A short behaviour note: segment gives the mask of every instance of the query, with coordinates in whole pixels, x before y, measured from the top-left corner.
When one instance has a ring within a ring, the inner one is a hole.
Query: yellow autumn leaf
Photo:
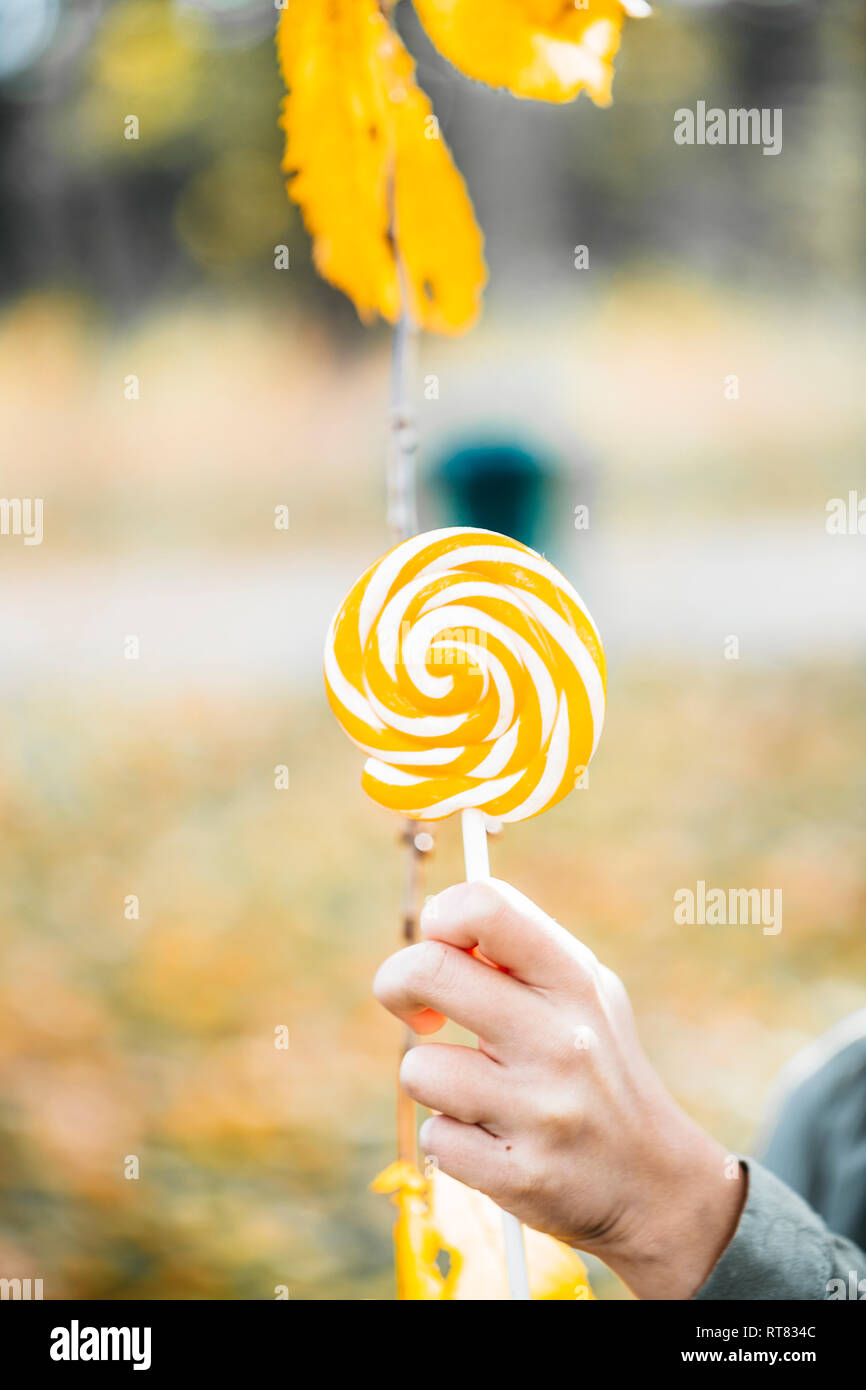
[[[382,1172],[371,1185],[374,1191],[390,1195],[399,1212],[394,1231],[398,1300],[507,1301],[509,1294],[500,1211],[486,1195],[464,1186],[435,1168],[426,1179],[413,1164],[398,1160]],[[533,1300],[587,1300],[594,1299],[582,1260],[575,1252],[553,1238],[524,1227],[526,1257]]]
[[[287,137],[282,169],[289,175],[288,194],[300,207],[313,241],[314,262],[320,274],[351,297],[363,320],[378,312],[393,320],[400,311],[399,285],[389,238],[388,180],[394,147],[384,79],[383,45],[388,41],[388,25],[374,0],[296,0],[281,13],[277,31],[277,53],[289,95],[284,99],[281,122]]]
[[[547,0],[414,0],[418,15],[433,43],[462,73],[496,87],[504,87],[516,96],[554,102],[568,102],[584,89],[597,105],[610,105],[613,64],[626,14],[641,18],[650,11],[644,0]]]
[[[396,98],[405,90],[405,100],[395,100],[396,157],[395,168],[395,224],[397,241],[404,268],[409,309],[413,320],[430,331],[446,334],[463,331],[475,321],[480,310],[481,294],[486,278],[482,238],[465,184],[443,139],[429,99],[413,81],[414,64],[402,44],[394,58],[399,75],[391,93]]]
[[[409,311],[419,327],[446,333],[463,331],[477,318],[485,275],[481,237],[464,183],[441,136],[428,99],[415,82],[413,60],[385,18],[376,0],[295,0],[281,13],[277,33],[277,54],[288,91],[280,120],[287,137],[283,164],[289,195],[299,206],[313,241],[314,262],[320,274],[350,297],[365,322],[379,314],[393,323],[401,315],[404,281]]]

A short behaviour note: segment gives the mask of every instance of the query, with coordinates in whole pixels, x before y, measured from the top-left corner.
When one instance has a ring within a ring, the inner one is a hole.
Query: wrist
[[[629,1237],[615,1243],[602,1256],[639,1299],[690,1300],[705,1282],[736,1232],[747,1194],[747,1175],[738,1160],[688,1120],[691,1131],[667,1157],[655,1182],[647,1184],[643,1208],[632,1216]]]

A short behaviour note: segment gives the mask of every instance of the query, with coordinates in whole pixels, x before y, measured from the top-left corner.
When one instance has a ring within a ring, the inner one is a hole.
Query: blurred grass
[[[362,797],[358,761],[318,698],[154,702],[144,709],[47,694],[5,709],[7,760],[0,779],[0,894],[3,958],[0,1018],[0,1271],[45,1278],[48,1298],[269,1298],[278,1283],[302,1300],[391,1296],[390,1207],[367,1193],[366,1183],[393,1154],[393,1078],[400,1029],[370,1000],[371,973],[396,942],[400,872],[395,823]],[[608,724],[588,787],[536,822],[512,828],[493,846],[494,870],[537,898],[622,974],[632,994],[647,1048],[680,1101],[728,1146],[749,1146],[774,1072],[798,1045],[862,1001],[866,967],[862,708],[866,674],[846,667],[757,674],[721,659],[717,668],[613,671]],[[755,927],[676,927],[672,893],[700,879],[723,886],[778,886],[784,890],[784,931],[767,938]],[[460,876],[456,828],[448,824],[438,832],[430,888]],[[275,791],[272,768],[285,761],[291,789]],[[274,1049],[274,1028],[290,1027],[290,1051]],[[128,1154],[140,1157],[140,1180],[123,1179]],[[124,899],[140,896],[140,921],[124,918]]]

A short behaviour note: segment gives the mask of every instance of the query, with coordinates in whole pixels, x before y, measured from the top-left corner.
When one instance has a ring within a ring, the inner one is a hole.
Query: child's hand
[[[488,1195],[527,1224],[601,1257],[643,1298],[690,1298],[705,1280],[735,1230],[746,1192],[739,1166],[675,1104],[641,1050],[628,997],[620,981],[588,949],[507,883],[490,881],[453,886],[428,902],[421,918],[422,941],[395,954],[379,969],[374,988],[380,1003],[420,1032],[433,1032],[448,1017],[479,1036],[479,1049],[429,1043],[412,1048],[403,1059],[400,1078],[409,1095],[438,1114],[424,1122],[421,1144],[445,1172]],[[498,971],[470,954],[476,948]]]

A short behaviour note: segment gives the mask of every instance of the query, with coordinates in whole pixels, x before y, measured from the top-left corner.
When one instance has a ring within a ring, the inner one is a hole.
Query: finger
[[[511,1149],[506,1140],[495,1136],[476,1125],[468,1124],[444,1115],[434,1115],[424,1122],[419,1134],[419,1143],[424,1154],[435,1159],[438,1167],[445,1173],[468,1186],[492,1195],[507,1192],[510,1186],[509,1174],[514,1166]]]
[[[589,983],[597,983],[599,966],[594,954],[522,893],[501,880],[489,879],[455,885],[427,901],[421,914],[420,928],[424,939],[446,942],[465,951],[478,950],[488,960],[506,969],[518,979],[535,987],[574,994]]]
[[[525,1043],[546,1021],[541,1018],[543,1001],[506,974],[493,970],[454,946],[431,940],[416,943],[401,950],[384,962],[377,973],[373,986],[376,997],[389,1011],[417,1028],[418,1018],[431,1010],[478,1034],[490,1045]]]
[[[502,1134],[501,1117],[510,1114],[513,1122],[513,1106],[503,1094],[503,1086],[506,1076],[503,1068],[479,1050],[466,1046],[431,1044],[412,1047],[404,1055],[400,1069],[400,1080],[404,1090],[418,1103],[468,1124],[482,1125],[498,1134]]]

